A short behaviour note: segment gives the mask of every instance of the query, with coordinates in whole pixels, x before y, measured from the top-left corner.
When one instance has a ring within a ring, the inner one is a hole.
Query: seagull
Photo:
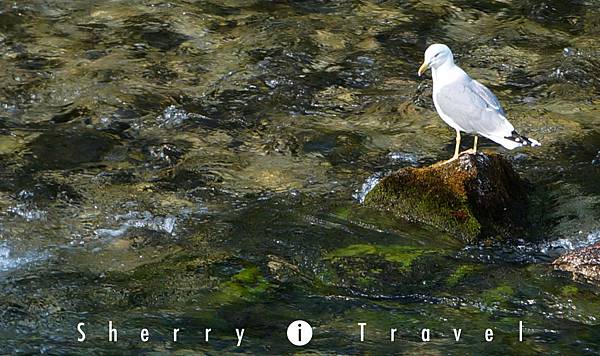
[[[433,85],[433,101],[437,112],[444,122],[456,130],[456,143],[454,156],[441,164],[450,162],[458,158],[461,138],[461,131],[475,135],[473,148],[460,153],[466,153],[473,154],[477,152],[477,141],[479,135],[487,138],[511,150],[517,147],[526,146],[540,146],[539,141],[523,136],[516,132],[512,124],[507,120],[506,115],[495,95],[486,87],[470,77],[459,67],[455,65],[453,55],[449,47],[443,44],[431,44],[425,52],[423,63],[418,70],[419,77],[430,67],[432,71]]]

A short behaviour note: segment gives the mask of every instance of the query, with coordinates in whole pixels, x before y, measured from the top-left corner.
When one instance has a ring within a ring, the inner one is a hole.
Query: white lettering
[[[109,333],[108,341],[111,342],[117,342],[117,329],[115,328],[113,328],[113,324],[112,321],[109,321],[108,324],[108,335]]]
[[[523,322],[521,321],[519,321],[519,341],[522,342],[523,340]]]
[[[144,329],[146,328],[142,329],[141,328],[140,334],[140,338],[142,342],[147,342],[149,338],[149,333],[148,329]]]
[[[421,337],[423,342],[429,342],[430,340],[430,329],[422,329],[421,333]]]
[[[456,342],[457,340],[457,343],[460,339],[462,331],[462,329],[453,329],[454,334]]]
[[[240,333],[240,329],[237,329],[236,327],[236,332],[238,339],[237,346],[239,347],[241,344],[243,337],[245,329],[241,329],[241,331]]]
[[[493,330],[491,329],[486,329],[485,332],[484,336],[486,341],[489,342],[493,341]]]
[[[366,327],[367,323],[358,323],[358,324],[360,327],[360,341],[363,342],[364,342],[365,332],[365,325]]]
[[[77,330],[81,336],[77,339],[78,342],[82,342],[85,341],[86,337],[86,335],[84,331],[82,329],[83,326],[85,326],[85,323],[81,322],[77,324]]]

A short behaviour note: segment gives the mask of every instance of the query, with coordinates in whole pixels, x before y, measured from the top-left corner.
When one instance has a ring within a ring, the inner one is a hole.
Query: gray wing
[[[514,128],[506,118],[504,111],[495,95],[487,87],[468,77],[464,80],[460,80],[442,87],[436,94],[436,100],[440,109],[444,115],[449,117],[466,132],[474,133],[478,133],[484,136],[496,136],[503,137],[510,136]]]

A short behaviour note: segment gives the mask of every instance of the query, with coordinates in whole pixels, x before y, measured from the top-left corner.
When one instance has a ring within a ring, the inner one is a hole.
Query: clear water
[[[0,353],[198,353],[291,353],[301,351],[332,354],[468,354],[600,354],[600,290],[552,270],[548,263],[558,254],[596,239],[600,230],[599,105],[600,5],[599,1],[287,1],[148,1],[24,1],[0,3],[0,260]],[[454,134],[433,112],[430,79],[415,76],[425,47],[432,42],[444,42],[454,50],[458,63],[497,94],[516,128],[542,142],[542,148],[508,152],[485,140],[483,150],[505,154],[535,188],[534,200],[546,202],[537,240],[510,246],[463,246],[441,232],[366,209],[357,202],[369,179],[404,166],[427,164],[452,155]],[[301,350],[286,342],[285,328],[292,319],[307,319],[315,328],[313,341]],[[106,341],[108,319],[119,329],[119,343]],[[85,321],[88,340],[78,344],[76,324]],[[247,328],[242,346],[236,347],[235,328]],[[367,322],[367,340],[359,342],[358,322]],[[432,342],[420,342],[421,328],[432,329]],[[150,342],[139,342],[140,328],[149,328]],[[483,341],[485,328],[494,329],[494,342]],[[518,342],[518,321],[524,321],[524,342]],[[182,329],[178,343],[171,342],[172,328]],[[211,342],[204,342],[203,328],[213,328]],[[462,340],[455,343],[452,328],[462,328]],[[389,342],[389,329],[398,328],[396,343]]]

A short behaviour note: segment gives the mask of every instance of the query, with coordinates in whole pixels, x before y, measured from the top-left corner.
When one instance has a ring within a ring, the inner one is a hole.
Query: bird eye
[[[440,53],[438,53],[434,55],[434,58],[439,56]]]

